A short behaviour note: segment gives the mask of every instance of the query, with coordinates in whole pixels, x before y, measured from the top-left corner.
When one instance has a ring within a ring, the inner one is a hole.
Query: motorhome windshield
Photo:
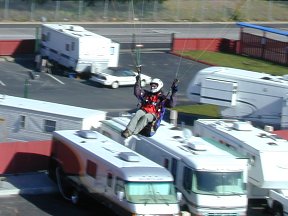
[[[127,201],[134,203],[149,204],[157,204],[161,203],[166,204],[173,204],[177,203],[177,199],[175,189],[173,182],[126,182],[125,187],[125,194]]]
[[[238,195],[245,194],[246,190],[245,185],[243,179],[243,173],[241,172],[214,172],[194,171],[196,172],[192,172],[192,176],[191,189],[194,192],[199,194],[220,195],[233,195],[237,194]]]

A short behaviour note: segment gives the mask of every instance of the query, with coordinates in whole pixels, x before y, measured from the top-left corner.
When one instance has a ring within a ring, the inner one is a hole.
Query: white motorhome
[[[266,126],[266,130],[255,127],[249,122],[230,119],[199,119],[195,121],[193,129],[194,134],[198,136],[211,138],[222,143],[224,147],[227,146],[242,154],[246,155],[249,159],[250,163],[248,173],[248,184],[247,186],[249,199],[268,199],[268,203],[275,215],[288,215],[288,164],[287,160],[288,152],[288,141],[283,139],[269,131],[273,131],[271,126]]]
[[[53,138],[49,174],[52,179],[56,181],[63,196],[76,204],[79,200],[81,192],[87,193],[98,201],[111,208],[117,215],[130,216],[155,215],[180,216],[179,200],[181,199],[181,194],[176,192],[173,182],[173,176],[165,168],[146,158],[126,147],[95,131],[87,130],[64,130],[62,131],[53,131]]]
[[[183,200],[181,206],[183,211],[188,211],[194,215],[204,216],[205,215],[235,215],[242,216],[246,215],[247,205],[247,198],[245,185],[247,177],[247,159],[229,149],[225,150],[220,144],[211,140],[192,136],[188,129],[182,130],[164,121],[163,120],[155,135],[151,137],[147,137],[139,135],[134,135],[126,139],[121,137],[121,131],[124,130],[129,121],[129,117],[115,117],[104,121],[98,130],[104,134],[119,142],[161,165],[168,169],[172,174],[175,180],[176,187],[183,195]]]
[[[220,110],[220,114],[222,118],[228,118],[248,120],[263,125],[271,125],[275,128],[288,128],[288,76],[275,76],[263,73],[225,67],[209,67],[199,71],[189,85],[187,91],[187,97],[194,103],[211,104],[218,105]]]
[[[51,139],[52,133],[54,130],[75,129],[79,130],[81,129],[86,130],[99,126],[101,120],[106,119],[106,112],[97,110],[49,102],[6,95],[0,95],[0,109],[1,125],[2,129],[5,129],[5,138],[3,134],[3,141],[18,141],[41,140],[46,140]]]
[[[102,70],[108,67],[117,67],[118,65],[120,44],[111,40],[111,39],[102,36],[89,31],[78,25],[58,24],[41,24],[41,47],[40,49],[41,57],[57,63],[79,73],[86,72],[90,72],[94,73]]]

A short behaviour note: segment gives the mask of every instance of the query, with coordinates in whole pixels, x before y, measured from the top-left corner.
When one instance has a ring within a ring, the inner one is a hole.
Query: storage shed
[[[1,129],[1,142],[6,141],[17,141],[40,140],[46,140],[50,139],[53,131],[58,130],[67,130],[72,129],[87,130],[98,126],[99,121],[106,119],[106,112],[97,110],[49,102],[5,95],[1,95],[0,100],[0,109]]]

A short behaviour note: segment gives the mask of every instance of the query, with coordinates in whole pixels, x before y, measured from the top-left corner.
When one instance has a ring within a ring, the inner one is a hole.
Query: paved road
[[[109,24],[105,23],[101,24],[87,24],[83,23],[77,24],[84,27],[88,30],[104,36],[106,36],[121,43],[131,42],[131,37],[133,34],[138,35],[138,39],[144,42],[152,42],[156,43],[165,42],[170,42],[172,33],[175,33],[175,36],[179,38],[224,38],[238,40],[240,30],[239,26],[232,22],[233,23],[163,23],[129,23],[131,24],[123,23]],[[0,23],[0,39],[36,39],[36,27],[40,27],[40,24],[12,24],[10,23],[6,24]],[[288,23],[259,23],[259,25],[263,25],[284,30],[288,30]]]
[[[234,39],[237,39],[239,35],[239,27],[234,24],[211,25],[187,24],[142,24],[136,25],[132,23],[130,24],[123,24],[78,24],[84,27],[88,30],[96,33],[110,38],[120,42],[131,42],[131,35],[134,34],[138,35],[142,42],[148,41],[151,42],[162,42],[164,37],[166,41],[171,40],[170,35],[173,33],[175,33],[177,37],[203,37],[205,38],[222,37]],[[36,39],[36,27],[40,26],[39,24],[35,24],[9,25],[0,24],[0,39]]]

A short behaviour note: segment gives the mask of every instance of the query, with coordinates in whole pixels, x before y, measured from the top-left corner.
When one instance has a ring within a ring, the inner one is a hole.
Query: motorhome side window
[[[114,55],[115,51],[115,47],[110,47],[110,55]]]
[[[71,45],[71,50],[74,51],[75,49],[75,42],[72,42]]]
[[[20,117],[19,124],[21,129],[24,129],[26,124],[26,116],[22,115],[20,115]]]
[[[113,177],[114,176],[110,173],[108,173],[107,176],[107,186],[112,187]]]
[[[184,189],[188,192],[191,193],[192,181],[192,170],[190,168],[186,167],[184,167],[183,178],[182,184]]]
[[[164,165],[163,166],[167,169],[169,169],[169,160],[168,159],[164,159]]]
[[[56,130],[56,121],[48,120],[44,120],[44,132],[46,132],[50,133]]]
[[[89,160],[87,160],[86,172],[87,174],[88,175],[94,178],[96,178],[97,170],[97,165],[93,162]]]
[[[124,193],[124,181],[122,179],[118,178],[116,180],[116,184],[114,193],[117,194],[117,191],[123,191]]]
[[[69,51],[70,50],[70,46],[71,45],[67,44],[65,46],[66,51]]]
[[[172,158],[171,172],[174,178],[174,182],[176,182],[177,178],[177,160],[174,158]]]

